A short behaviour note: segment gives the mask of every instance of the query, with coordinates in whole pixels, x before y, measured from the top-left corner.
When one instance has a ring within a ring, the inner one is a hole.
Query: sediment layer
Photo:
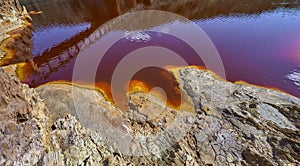
[[[28,62],[32,57],[32,53],[33,43],[31,39],[33,28],[32,30],[31,18],[27,12],[26,8],[20,5],[18,0],[0,0],[0,27],[1,31],[0,32],[0,66],[4,66],[16,63],[24,62]]]

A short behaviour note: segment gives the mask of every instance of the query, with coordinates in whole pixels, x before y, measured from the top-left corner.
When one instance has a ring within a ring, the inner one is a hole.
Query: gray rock
[[[29,89],[27,85],[22,84],[15,78],[9,78],[8,75],[0,71],[0,119],[0,159],[1,165],[33,165],[37,163],[41,159],[44,152],[44,135],[47,129],[46,126],[48,122],[47,112],[47,108],[45,106],[41,101],[33,89]]]
[[[52,127],[53,130],[48,137],[52,144],[46,147],[52,151],[45,153],[43,161],[49,165],[56,165],[46,161],[54,161],[63,165],[98,164],[123,165],[127,164],[136,165],[144,164],[149,165],[204,165],[208,164],[219,165],[254,165],[258,164],[271,165],[299,164],[299,149],[300,145],[299,138],[299,99],[289,95],[266,89],[248,85],[229,83],[219,79],[209,72],[191,68],[181,68],[179,70],[183,88],[190,97],[194,103],[195,113],[186,116],[181,112],[164,105],[159,98],[139,92],[129,94],[127,112],[123,113],[104,99],[100,92],[75,86],[60,84],[49,84],[39,87],[38,91],[48,107],[56,122]],[[67,107],[63,110],[69,110],[65,114],[74,113],[74,106],[71,101],[72,95],[77,96],[82,104],[79,108],[85,111],[94,110],[101,110],[100,112],[109,123],[98,123],[96,119],[100,116],[94,118],[87,113],[85,117],[91,122],[97,122],[96,126],[86,126],[86,122],[81,121],[69,115],[58,115],[55,103],[64,103]],[[127,137],[117,135],[132,154],[145,154],[145,156],[130,156],[124,155],[118,141],[114,141],[108,133],[116,133],[104,125],[109,124],[119,126],[118,130],[122,130],[121,126],[126,126],[126,133],[136,136],[137,140],[142,143],[138,146],[134,144],[126,144]],[[184,133],[185,129],[173,124],[187,124],[189,130]],[[109,130],[106,132],[93,127],[100,125]],[[91,108],[83,102],[95,103]],[[152,136],[160,133],[167,133],[160,137]],[[176,138],[182,132],[185,137]],[[119,119],[115,119],[115,114],[120,114]],[[97,109],[97,103],[101,105],[101,109]],[[113,123],[117,121],[122,123]]]
[[[196,106],[201,110],[197,113],[204,115],[201,119],[196,120],[198,127],[191,133],[196,133],[196,142],[200,160],[206,164],[228,165],[232,163],[239,165],[247,163],[251,165],[272,165],[299,164],[300,160],[299,149],[299,135],[299,121],[294,118],[299,117],[299,99],[295,97],[272,90],[248,85],[229,83],[219,79],[209,72],[192,68],[180,69],[181,78],[184,82],[184,87],[187,92],[192,98]],[[214,149],[212,154],[210,150],[211,146]]]
[[[37,90],[45,105],[41,101],[34,91],[5,74],[1,72],[1,109],[2,114],[0,118],[1,127],[0,134],[1,148],[0,163],[7,165],[30,165],[34,164],[51,165],[134,165],[204,165],[208,164],[219,165],[254,165],[258,164],[269,165],[299,164],[299,150],[300,145],[299,138],[299,99],[285,94],[253,86],[229,83],[218,79],[209,72],[191,68],[183,68],[179,70],[184,89],[194,103],[196,112],[187,116],[181,112],[164,105],[157,97],[141,93],[131,93],[128,99],[128,112],[122,112],[103,98],[100,92],[90,89],[64,84],[49,84],[39,87]],[[113,129],[135,136],[135,140],[140,141],[139,145],[132,142],[126,143],[128,137],[121,135],[110,136],[117,133]],[[134,155],[125,155],[123,152],[125,146],[131,154],[145,154],[144,156]],[[74,102],[74,94],[80,104],[77,108]],[[153,137],[159,133],[165,133],[158,137]],[[265,98],[266,94],[270,94],[271,98]],[[226,97],[226,102],[218,99]],[[89,121],[81,121],[82,116]],[[190,127],[185,131],[185,125]],[[103,122],[97,118],[102,117]],[[116,142],[113,138],[119,138]],[[179,136],[182,132],[184,137]],[[45,104],[49,110],[49,115]],[[101,126],[102,130],[97,129]]]
[[[179,68],[178,72],[182,90],[189,100],[187,109],[181,110],[176,110],[167,106],[157,97],[140,92],[129,94],[125,112],[121,111],[103,97],[101,93],[95,90],[64,84],[48,84],[38,87],[36,91],[21,83],[12,75],[8,75],[0,71],[0,165],[126,165],[236,165],[300,165],[300,99],[276,91],[249,85],[229,83],[219,79],[212,73],[194,68]],[[26,10],[13,0],[0,0],[0,25],[3,30],[0,34],[0,41],[9,38],[8,32],[24,26],[26,22]],[[186,1],[173,3],[168,10],[172,10],[179,6],[184,5]],[[148,2],[153,5],[161,6],[161,2],[157,1]],[[6,54],[0,51],[0,59]],[[16,70],[14,68],[8,68],[4,71]],[[30,44],[24,43],[26,47],[30,48]]]

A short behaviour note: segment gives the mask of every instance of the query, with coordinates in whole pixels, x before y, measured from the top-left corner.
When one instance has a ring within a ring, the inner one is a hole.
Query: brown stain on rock
[[[166,100],[166,104],[171,107],[176,109],[180,109],[181,104],[182,100],[182,91],[179,83],[176,78],[171,72],[161,68],[155,67],[147,67],[137,72],[132,78],[129,82],[124,82],[120,84],[124,86],[114,87],[111,86],[110,79],[95,83],[95,87],[102,92],[107,100],[116,103],[116,102],[126,104],[124,100],[128,94],[139,92],[150,93],[158,97],[163,100]],[[160,88],[160,90],[153,90],[156,88]],[[113,96],[113,91],[115,93]]]
[[[177,80],[173,74],[167,70],[156,67],[149,67],[141,70],[134,75],[132,79],[138,82],[142,82],[145,86],[147,88],[142,88],[147,90],[147,92],[150,92],[150,90],[156,88],[156,87],[161,88],[164,92],[166,96],[167,102],[167,104],[175,108],[179,108],[181,104],[181,95],[182,97],[180,86]],[[161,92],[157,92],[159,97],[161,97],[165,95],[161,93]]]
[[[164,69],[156,67],[148,67],[141,70],[134,75],[130,82],[123,82],[121,87],[112,87],[109,79],[93,83],[90,83],[82,81],[78,81],[74,82],[66,80],[59,80],[48,83],[51,84],[62,84],[60,83],[72,85],[89,89],[93,89],[101,92],[105,99],[113,104],[120,103],[124,106],[126,105],[128,95],[137,92],[141,92],[153,95],[165,101],[168,106],[174,109],[179,110],[183,108],[182,106],[192,105],[190,100],[187,98],[189,98],[182,89],[178,76],[175,72],[179,71],[180,68],[168,69]],[[33,66],[29,63],[19,63],[17,69],[17,73],[18,77],[26,81],[28,71],[34,72]],[[190,110],[194,108],[190,107],[187,109]],[[159,87],[159,90],[155,89]],[[114,96],[112,91],[114,91]]]
[[[17,29],[7,33],[10,37],[2,41],[0,45],[0,49],[5,52],[5,56],[0,60],[0,66],[5,66],[17,63],[24,62],[28,62],[31,58],[32,60],[32,55],[33,43],[31,39],[32,37],[32,33],[33,29],[32,24],[29,20],[25,20],[25,25]]]

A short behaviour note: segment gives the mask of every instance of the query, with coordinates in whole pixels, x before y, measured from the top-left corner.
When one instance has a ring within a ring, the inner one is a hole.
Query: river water
[[[226,79],[233,82],[241,80],[257,85],[276,88],[298,97],[300,97],[300,2],[296,0],[280,1],[276,0],[259,1],[261,2],[230,0],[218,3],[211,3],[215,1],[200,1],[196,0],[181,6],[159,4],[151,6],[146,6],[145,8],[165,10],[178,13],[190,19],[205,31],[216,47],[222,59],[225,69],[226,75]],[[72,81],[73,68],[82,43],[86,39],[96,30],[106,22],[123,14],[124,12],[137,5],[134,1],[128,1],[120,6],[114,0],[37,0],[33,1],[25,0],[21,0],[21,3],[26,6],[29,11],[42,11],[42,14],[32,15],[33,23],[35,29],[32,40],[34,44],[34,48],[32,52],[34,56],[34,61],[39,69],[39,72],[34,71],[30,64],[19,65],[19,75],[22,81],[34,87],[53,81],[63,80],[68,81]],[[147,84],[150,88],[161,85],[161,87],[166,88],[170,85],[178,86],[173,82],[170,83],[171,76],[166,76],[165,72],[155,68],[144,69],[149,72],[148,76],[154,73],[163,73],[151,80],[143,74],[137,79]],[[105,91],[109,88],[102,82],[109,82],[109,76],[106,72],[101,74],[97,74],[96,85]],[[199,61],[191,64],[202,66],[203,64]],[[177,93],[171,93],[167,97],[176,96]],[[114,65],[106,64],[109,68]],[[177,89],[174,86],[170,91]],[[116,65],[111,59],[110,63]]]

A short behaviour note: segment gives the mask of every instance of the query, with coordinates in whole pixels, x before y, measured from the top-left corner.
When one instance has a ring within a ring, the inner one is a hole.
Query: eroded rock
[[[47,114],[47,109],[44,104],[40,101],[39,97],[33,89],[29,89],[27,85],[21,84],[17,78],[9,78],[8,75],[0,71],[0,116],[0,165],[34,165],[41,159],[44,152],[44,135],[46,131],[46,126],[48,122],[46,114]]]
[[[24,62],[28,62],[32,59],[32,55],[33,43],[31,39],[33,30],[31,23],[31,18],[27,12],[26,8],[20,5],[18,0],[0,0],[0,66],[4,66],[16,63]]]
[[[179,71],[183,89],[191,99],[195,112],[190,112],[186,114],[181,110],[175,110],[167,106],[159,98],[140,92],[129,94],[125,113],[103,98],[101,93],[95,90],[64,84],[48,84],[37,88],[37,93],[26,85],[20,83],[16,77],[8,75],[0,71],[0,165],[161,165],[289,165],[300,165],[300,99],[276,91],[243,84],[233,84],[219,79],[209,72],[193,68],[180,68]],[[21,61],[27,61],[31,46],[29,39],[31,29],[22,29],[28,20],[26,10],[13,0],[0,0],[0,41],[7,40],[11,35],[16,37],[5,43],[5,48],[24,51],[17,54]],[[166,9],[171,11],[186,3],[178,2]],[[165,3],[154,1],[148,1],[149,5],[153,3],[163,7]],[[25,41],[23,46],[15,45],[16,41]],[[0,59],[7,55],[4,52],[0,52]],[[11,58],[18,62],[19,58]],[[161,137],[154,137],[162,133]]]
[[[182,79],[184,89],[193,101],[196,112],[190,116],[181,116],[179,111],[167,107],[159,98],[140,92],[130,94],[127,105],[128,112],[121,112],[111,104],[104,99],[100,92],[75,86],[73,93],[79,97],[82,105],[79,109],[89,112],[91,109],[96,112],[100,112],[107,121],[103,124],[96,114],[86,114],[85,117],[90,123],[83,122],[69,115],[61,115],[56,117],[56,122],[53,126],[49,137],[52,143],[48,148],[52,149],[51,153],[47,153],[43,159],[44,163],[56,165],[48,161],[56,161],[56,163],[77,165],[81,163],[119,165],[129,164],[134,165],[144,164],[149,165],[271,165],[299,164],[299,149],[300,145],[299,126],[299,99],[292,96],[275,91],[248,85],[225,82],[215,77],[212,73],[194,68],[182,68],[178,79]],[[74,109],[70,100],[72,86],[61,84],[48,84],[38,88],[38,91],[50,110],[57,108],[54,103],[63,103],[72,107],[64,107],[69,111]],[[175,127],[173,132],[167,132],[176,119],[181,119],[184,124],[190,125],[184,136],[177,140],[173,139],[183,131],[181,127]],[[138,145],[126,142],[130,138],[117,133],[107,125],[116,126],[118,130],[131,135],[142,144]],[[122,142],[132,155],[124,154],[122,145],[118,140]],[[155,134],[166,133],[162,138],[155,141]],[[116,135],[119,139],[114,140],[109,133]],[[83,102],[88,102],[95,105],[90,107]],[[105,130],[97,130],[100,124]],[[134,155],[132,154],[144,154],[144,156]],[[98,124],[94,126],[88,124],[94,123]],[[101,104],[101,109],[96,105]],[[53,115],[57,114],[54,110]]]
[[[272,90],[241,84],[233,84],[218,79],[208,72],[191,68],[181,69],[181,77],[184,82],[185,89],[192,98],[196,106],[199,106],[198,116],[203,117],[197,120],[198,128],[193,132],[203,137],[203,144],[197,149],[201,149],[200,154],[207,151],[206,155],[200,155],[199,157],[207,155],[216,160],[212,164],[228,163],[257,165],[256,164],[270,165],[299,164],[299,135],[299,122],[294,119],[300,115],[298,111],[300,106],[298,98]],[[290,148],[285,144],[278,143],[284,140],[285,143],[288,140]],[[214,147],[213,153],[209,152],[210,146]],[[282,153],[274,153],[274,151],[279,151]],[[283,153],[280,149],[286,149]],[[208,142],[209,146],[205,147]]]
[[[299,99],[282,93],[253,86],[229,83],[218,79],[209,72],[193,68],[182,68],[178,79],[182,79],[184,89],[193,100],[196,112],[185,116],[182,112],[168,107],[159,98],[140,92],[130,94],[127,105],[128,112],[122,112],[112,104],[105,100],[100,92],[82,87],[63,84],[47,84],[36,89],[45,103],[44,105],[33,90],[22,84],[15,78],[11,78],[6,74],[0,73],[2,90],[1,99],[1,128],[0,132],[1,150],[1,163],[8,165],[30,165],[34,164],[51,165],[139,165],[143,164],[150,165],[253,165],[261,164],[270,165],[299,164]],[[181,124],[189,126],[188,130],[184,131]],[[141,143],[135,145],[131,138]],[[154,137],[163,132],[162,137]],[[50,110],[48,116],[46,106]],[[183,137],[177,137],[183,132]],[[75,105],[74,100],[80,104]]]

